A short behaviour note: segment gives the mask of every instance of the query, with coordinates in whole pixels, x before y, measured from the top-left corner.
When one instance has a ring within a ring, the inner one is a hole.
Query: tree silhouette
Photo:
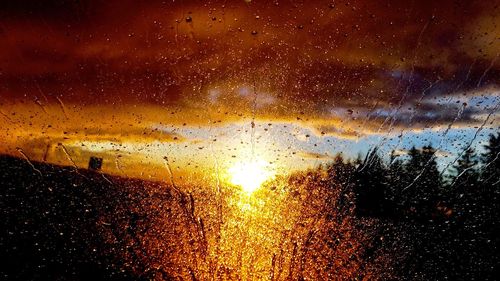
[[[393,208],[391,204],[391,191],[390,193],[387,177],[387,168],[384,162],[378,153],[377,149],[373,149],[368,155],[363,163],[356,171],[354,175],[355,181],[355,188],[357,207],[357,214],[364,216],[386,216],[391,213]]]
[[[499,187],[500,181],[499,177],[500,173],[500,132],[496,136],[492,134],[489,137],[489,141],[485,146],[484,144],[485,153],[482,154],[482,161],[483,165],[482,178],[483,182],[490,185]]]
[[[408,153],[409,159],[404,165],[404,175],[403,179],[407,184],[402,191],[406,205],[409,209],[411,215],[421,218],[426,219],[436,210],[442,186],[442,180],[437,166],[436,157],[436,151],[430,144],[419,149],[412,147]]]
[[[496,135],[490,134],[488,143],[484,146],[485,152],[483,153],[481,158],[482,162],[482,169],[479,183],[481,187],[479,196],[481,196],[483,200],[482,204],[483,208],[482,216],[487,226],[500,233],[500,224],[498,221],[497,217],[500,212],[500,132]],[[498,235],[495,239],[500,242]]]
[[[498,217],[500,213],[500,133],[495,134],[490,134],[488,143],[483,146],[485,151],[481,156],[481,164],[482,168],[479,185],[475,194],[472,194],[476,199],[477,204],[470,215],[471,219],[474,223],[473,227],[477,228],[474,238],[478,240],[481,244],[480,253],[489,258],[485,264],[490,266],[499,270],[500,260],[500,223]],[[477,253],[479,249],[475,249]]]
[[[403,211],[405,207],[405,200],[404,198],[405,192],[403,189],[409,184],[410,180],[409,175],[406,174],[405,169],[404,161],[397,156],[395,151],[391,151],[390,160],[388,167],[387,178],[389,186],[388,187],[388,193],[389,191],[388,199],[393,202],[394,210],[393,216],[395,216]]]
[[[468,148],[470,149],[465,150],[461,157],[457,161],[455,165],[450,169],[450,174],[448,177],[450,187],[448,188],[453,195],[452,196],[455,200],[459,200],[465,199],[472,200],[479,199],[475,196],[473,194],[477,193],[479,178],[478,163],[477,156],[473,148]],[[472,202],[466,202],[467,205],[472,204]]]

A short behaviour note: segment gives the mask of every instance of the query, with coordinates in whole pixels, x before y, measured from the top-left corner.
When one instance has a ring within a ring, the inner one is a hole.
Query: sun
[[[239,162],[230,168],[228,170],[230,177],[230,181],[232,184],[241,186],[245,192],[250,193],[254,192],[257,189],[267,180],[271,178],[274,174],[273,170],[267,162],[263,160],[255,160],[247,162]]]

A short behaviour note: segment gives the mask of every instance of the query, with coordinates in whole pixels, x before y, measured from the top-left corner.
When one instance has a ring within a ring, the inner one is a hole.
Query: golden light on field
[[[230,180],[232,184],[241,186],[244,191],[248,193],[252,193],[257,189],[267,180],[272,178],[274,174],[273,170],[267,162],[263,160],[253,160],[246,162],[239,162],[234,165],[228,169]]]

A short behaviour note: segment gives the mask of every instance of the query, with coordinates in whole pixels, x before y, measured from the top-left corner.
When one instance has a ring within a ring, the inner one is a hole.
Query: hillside
[[[72,168],[36,163],[33,168],[24,160],[6,156],[0,156],[0,214],[2,218],[0,225],[0,251],[5,258],[0,267],[1,280],[137,280],[141,276],[134,276],[131,269],[125,265],[117,257],[124,248],[124,243],[133,243],[133,239],[123,231],[123,226],[128,226],[128,232],[136,231],[131,227],[141,220],[141,216],[135,212],[137,199],[143,194],[146,183],[138,180],[129,180],[108,176],[85,170],[76,171]],[[114,240],[102,235],[109,232],[113,233]],[[158,184],[148,183],[149,188],[158,188]]]

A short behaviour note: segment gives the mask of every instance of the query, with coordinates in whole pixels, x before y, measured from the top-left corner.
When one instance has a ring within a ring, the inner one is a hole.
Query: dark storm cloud
[[[47,17],[64,19],[68,21],[74,18],[83,12],[82,8],[86,5],[81,1],[72,1],[50,0],[41,1],[31,0],[20,0],[18,1],[4,1],[0,7],[0,13],[5,17],[15,18],[38,17]]]
[[[238,88],[255,84],[258,91],[266,94],[271,102],[262,111],[280,118],[294,118],[304,112],[310,118],[330,118],[332,110],[358,111],[377,123],[363,125],[376,127],[384,119],[383,112],[401,107],[396,113],[397,124],[404,123],[411,115],[415,123],[432,121],[443,123],[453,121],[453,113],[440,111],[435,105],[421,104],[416,114],[406,112],[407,105],[415,108],[421,99],[431,96],[448,95],[499,83],[498,40],[494,35],[498,28],[498,3],[494,1],[373,1],[332,2],[326,1],[283,2],[245,1],[174,2],[165,1],[17,1],[1,5],[0,38],[2,51],[0,55],[0,96],[7,100],[25,99],[53,103],[59,98],[85,104],[102,103],[148,103],[177,107],[200,106],[207,101],[209,91],[216,86],[227,94],[218,101],[226,106],[243,112],[250,110],[246,102],[241,103]],[[475,112],[464,111],[464,120],[471,120]]]

